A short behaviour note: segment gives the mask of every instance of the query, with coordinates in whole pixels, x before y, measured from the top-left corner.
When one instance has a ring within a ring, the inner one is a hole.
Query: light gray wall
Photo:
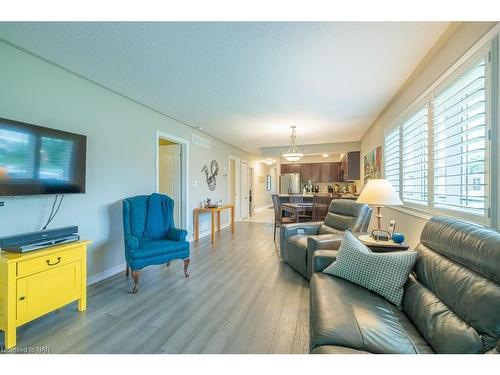
[[[361,171],[363,175],[363,156],[378,146],[383,145],[383,136],[386,129],[392,126],[392,122],[415,100],[444,73],[485,34],[496,25],[496,22],[464,22],[457,29],[414,78],[398,95],[369,129],[361,139]],[[395,219],[398,226],[397,230],[404,233],[409,244],[414,247],[419,241],[420,234],[427,220],[425,217],[421,217],[397,211],[386,207],[383,211],[383,226],[388,227],[389,220]],[[371,224],[371,228],[376,225],[374,215]]]
[[[66,195],[60,212],[51,226],[79,225],[82,238],[93,240],[88,253],[88,275],[103,275],[124,263],[122,231],[121,199],[139,194],[149,194],[156,189],[155,157],[156,131],[162,131],[190,141],[193,133],[211,139],[212,143],[211,151],[190,143],[189,168],[189,201],[190,233],[192,229],[192,210],[205,198],[228,200],[228,181],[223,172],[227,173],[230,154],[245,159],[250,159],[250,155],[217,139],[211,138],[163,115],[129,100],[64,70],[6,44],[0,41],[0,117],[7,118],[87,135],[87,193],[83,195]],[[41,229],[53,197],[38,196],[0,199],[5,202],[5,207],[0,207],[0,236]],[[218,160],[221,171],[217,178],[217,188],[215,192],[210,191],[201,170],[204,164],[209,164],[212,159]],[[208,230],[208,220],[202,220],[201,232]],[[223,223],[228,222],[225,214]]]

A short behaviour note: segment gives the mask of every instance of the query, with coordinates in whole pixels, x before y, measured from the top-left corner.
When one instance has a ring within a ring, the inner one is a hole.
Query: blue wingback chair
[[[168,205],[166,211],[168,216],[167,220],[169,227],[165,229],[166,235],[162,238],[152,238],[148,237],[146,227],[150,195],[141,195],[123,199],[123,217],[124,233],[125,255],[127,264],[126,273],[128,278],[130,268],[134,283],[134,287],[131,293],[137,293],[140,270],[146,266],[164,264],[176,259],[182,259],[184,262],[184,271],[185,277],[189,277],[188,269],[190,258],[190,247],[189,242],[185,240],[187,235],[187,231],[183,229],[177,229],[174,225],[173,215],[174,201],[166,196],[166,201]]]

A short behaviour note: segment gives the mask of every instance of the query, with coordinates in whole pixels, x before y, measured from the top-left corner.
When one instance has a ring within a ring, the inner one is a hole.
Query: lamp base
[[[388,231],[380,229],[373,229],[371,232],[371,236],[374,240],[379,241],[387,241],[391,238],[391,234]]]

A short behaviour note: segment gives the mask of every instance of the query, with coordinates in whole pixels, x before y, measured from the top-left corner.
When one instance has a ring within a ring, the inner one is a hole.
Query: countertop
[[[340,194],[341,196],[341,198],[356,198],[360,195],[354,195],[346,193],[345,194],[339,193],[332,193],[335,194]],[[316,194],[302,194],[302,196],[307,198],[308,197],[312,198]],[[279,194],[279,197],[289,197],[289,194]],[[327,192],[318,192],[320,193],[315,193],[318,194],[330,194]]]

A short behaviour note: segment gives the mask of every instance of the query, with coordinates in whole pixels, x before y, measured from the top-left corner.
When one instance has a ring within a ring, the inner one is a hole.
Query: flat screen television
[[[86,136],[76,134],[34,125],[6,119],[0,118],[0,196],[9,196],[55,194],[85,193],[86,167]]]

